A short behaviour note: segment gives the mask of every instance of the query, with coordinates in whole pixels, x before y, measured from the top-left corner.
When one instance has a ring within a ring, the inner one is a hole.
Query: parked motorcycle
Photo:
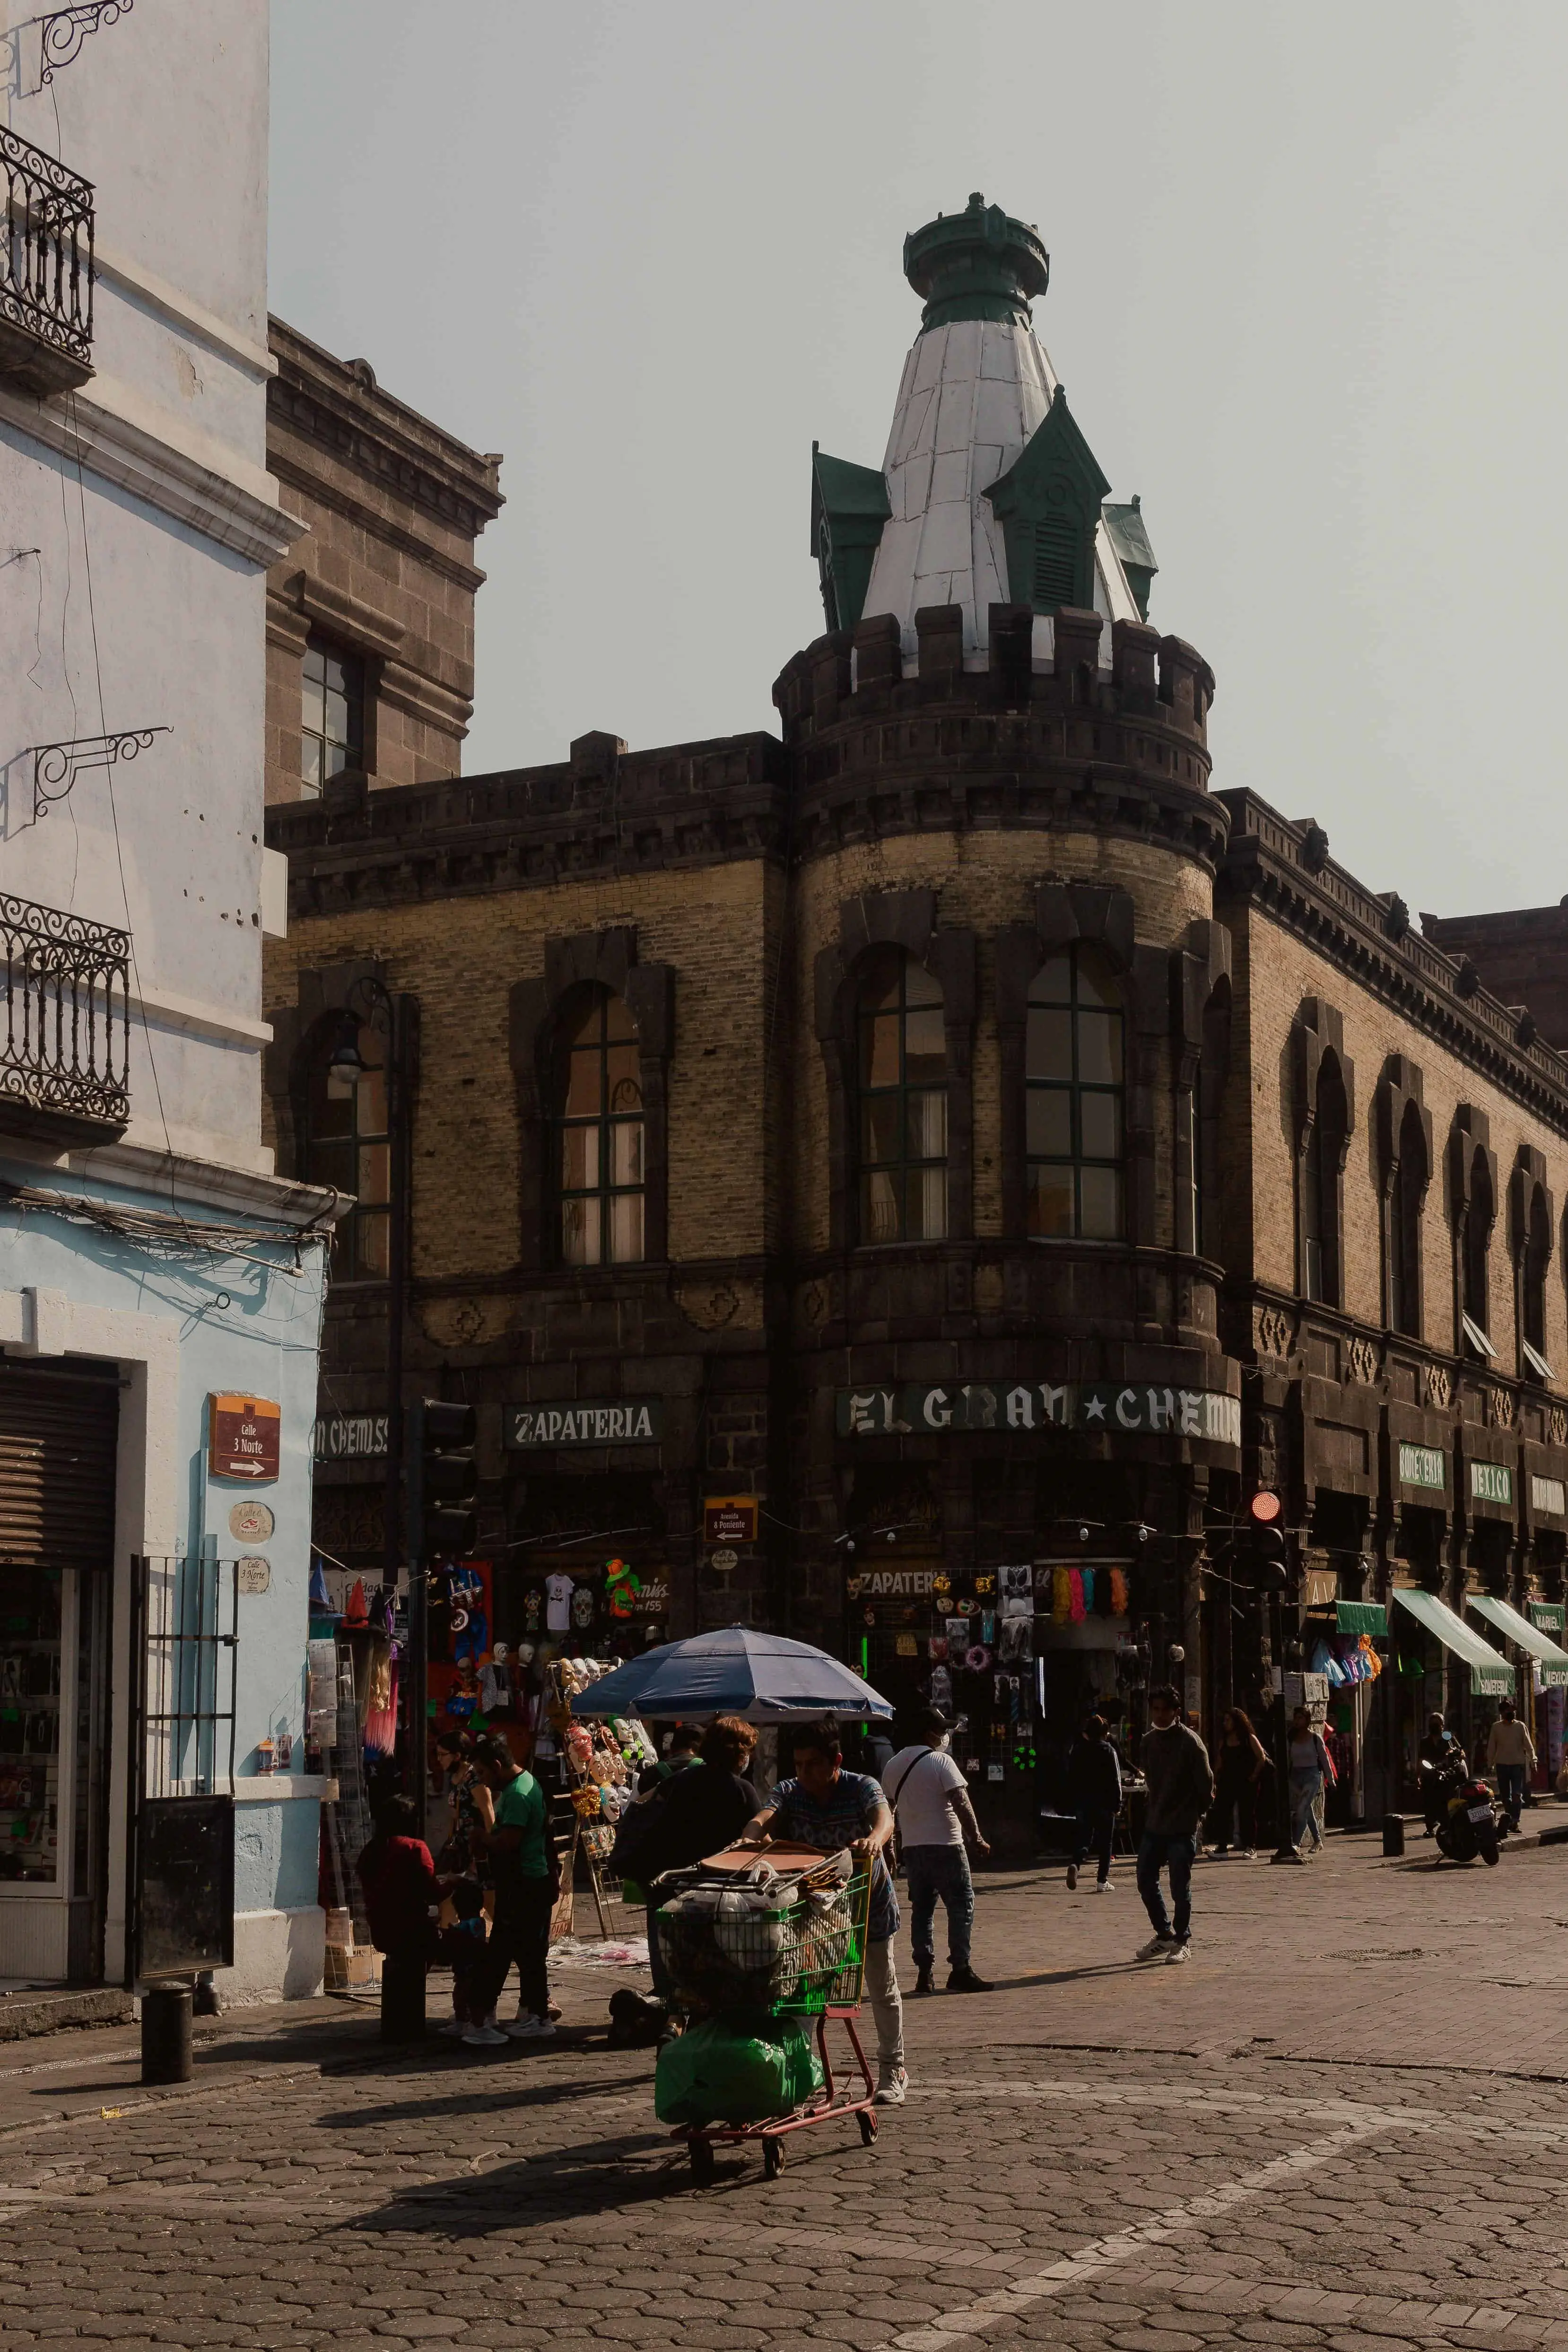
[[[1500,1810],[1489,1785],[1474,1776],[1462,1752],[1457,1747],[1440,1759],[1423,1759],[1421,1765],[1426,1809],[1432,1822],[1439,1855],[1468,1864],[1479,1854],[1486,1865],[1495,1866],[1500,1856]]]

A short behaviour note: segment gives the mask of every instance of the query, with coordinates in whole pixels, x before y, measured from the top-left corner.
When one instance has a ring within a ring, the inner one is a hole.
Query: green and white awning
[[[1568,1653],[1542,1630],[1503,1601],[1486,1595],[1471,1595],[1468,1597],[1468,1606],[1522,1648],[1539,1665],[1542,1685],[1549,1686],[1568,1686]]]
[[[1484,1638],[1473,1631],[1436,1595],[1417,1588],[1396,1587],[1392,1596],[1449,1651],[1469,1665],[1472,1693],[1478,1696],[1501,1696],[1513,1695],[1516,1685],[1515,1672]]]

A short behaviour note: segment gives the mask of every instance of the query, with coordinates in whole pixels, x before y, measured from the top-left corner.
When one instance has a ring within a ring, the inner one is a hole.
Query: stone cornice
[[[1421,1031],[1561,1134],[1568,1135],[1568,1060],[1541,1040],[1520,1041],[1520,1014],[1478,986],[1461,994],[1463,964],[1410,929],[1395,899],[1373,896],[1325,856],[1313,866],[1312,826],[1287,820],[1252,792],[1237,788],[1215,795],[1230,812],[1230,838],[1220,877],[1220,908],[1226,894],[1247,899]]]
[[[279,483],[314,500],[467,591],[476,593],[488,578],[483,571],[453,556],[398,524],[310,467],[293,460],[268,433],[268,469]]]

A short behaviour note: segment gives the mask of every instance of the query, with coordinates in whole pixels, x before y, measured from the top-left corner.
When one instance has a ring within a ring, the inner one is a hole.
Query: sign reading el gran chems
[[[314,1432],[314,1455],[319,1462],[349,1459],[384,1459],[387,1453],[389,1417],[384,1412],[355,1414],[337,1414],[317,1418]]]
[[[1052,1427],[1182,1436],[1240,1448],[1241,1421],[1239,1400],[1221,1392],[1137,1384],[1037,1382],[1009,1385],[971,1383],[842,1390],[837,1392],[837,1428],[841,1436],[987,1431],[1025,1432]]]
[[[505,1444],[512,1450],[529,1450],[566,1446],[658,1443],[662,1439],[664,1428],[664,1400],[651,1398],[645,1400],[543,1403],[506,1408]]]

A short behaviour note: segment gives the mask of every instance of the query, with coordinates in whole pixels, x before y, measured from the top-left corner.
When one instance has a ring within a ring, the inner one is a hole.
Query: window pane
[[[920,1160],[945,1160],[947,1150],[947,1099],[945,1092],[933,1092],[908,1097],[908,1158]]]
[[[1119,1170],[1085,1167],[1079,1174],[1081,1213],[1080,1232],[1084,1237],[1099,1239],[1118,1239],[1122,1233],[1121,1177]]]
[[[1027,1212],[1027,1231],[1033,1235],[1059,1236],[1070,1235],[1073,1231],[1073,1179],[1071,1168],[1037,1166],[1030,1168]]]
[[[309,1155],[309,1180],[311,1183],[332,1187],[345,1194],[353,1194],[356,1188],[356,1163],[353,1145],[346,1142],[323,1142],[312,1136]]]
[[[862,1013],[876,1011],[896,1011],[901,1003],[901,959],[894,955],[880,962],[865,975],[860,984],[859,1002]]]
[[[361,1146],[358,1151],[358,1196],[362,1202],[369,1203],[385,1203],[390,1198],[390,1146],[384,1142]]]
[[[605,1060],[610,1106],[614,1110],[640,1108],[641,1099],[639,1055],[636,1045],[620,1045],[612,1047],[606,1052]]]
[[[900,1077],[899,1047],[900,1020],[896,1014],[880,1014],[861,1025],[861,1081],[863,1085],[878,1087],[897,1085]]]
[[[1070,1000],[1071,969],[1069,959],[1064,955],[1052,958],[1037,973],[1029,992],[1030,1005],[1068,1005]]]
[[[946,1066],[945,1035],[943,1018],[940,1010],[933,1009],[909,1013],[905,1026],[906,1076],[911,1084],[944,1075]]]
[[[357,1270],[363,1278],[385,1278],[389,1265],[390,1219],[384,1213],[362,1213],[356,1211],[353,1220],[356,1236]]]
[[[574,1046],[598,1045],[603,1034],[604,1008],[600,999],[591,997],[582,1009],[578,1018],[568,1033],[569,1042]]]
[[[1121,1099],[1119,1095],[1085,1090],[1080,1097],[1081,1153],[1086,1160],[1120,1160],[1121,1153]]]
[[[1029,1087],[1026,1097],[1026,1147],[1029,1156],[1070,1158],[1072,1148],[1070,1110],[1071,1094],[1068,1088],[1037,1087]]]
[[[564,1201],[562,1207],[563,1259],[567,1265],[595,1265],[600,1263],[601,1203],[599,1196]]]
[[[563,1192],[573,1192],[595,1189],[599,1183],[600,1127],[594,1122],[564,1128],[562,1137],[562,1183]]]
[[[330,674],[324,696],[324,732],[334,744],[346,743],[348,737],[348,705],[346,697]],[[339,665],[331,664],[329,671],[337,670]]]
[[[897,1161],[900,1157],[900,1097],[895,1094],[863,1098],[861,1108],[861,1155],[863,1163],[868,1167]]]
[[[862,1183],[861,1215],[862,1239],[874,1244],[900,1239],[898,1206],[894,1178],[885,1172],[875,1171],[865,1175]]]
[[[611,1041],[636,1041],[636,1031],[626,1001],[618,996],[610,996],[604,1005],[606,1038]]]
[[[378,1065],[364,1070],[353,1087],[355,1118],[358,1132],[365,1136],[384,1136],[387,1130],[387,1117],[384,1070]],[[363,1060],[370,1061],[363,1032],[359,1046]]]
[[[1119,991],[1108,967],[1092,953],[1080,950],[1077,966],[1078,1001],[1083,1006],[1114,1008],[1120,1004]]]
[[[942,1002],[942,991],[937,980],[922,966],[910,960],[904,966],[905,1001],[909,1006],[940,1006]]]
[[[602,1108],[603,1058],[596,1045],[586,1049],[574,1050],[570,1055],[564,1113],[568,1118],[593,1115]]]
[[[907,1179],[907,1208],[906,1238],[932,1240],[945,1237],[947,1227],[947,1172],[945,1167],[910,1171]]]
[[[610,1200],[611,1242],[610,1258],[616,1263],[639,1262],[644,1255],[643,1234],[644,1197],[639,1192],[616,1195]]]
[[[346,1077],[328,1076],[312,1105],[310,1120],[312,1143],[330,1138],[352,1136],[355,1129],[355,1098],[357,1088],[353,1082]]]
[[[303,684],[315,689],[318,708],[320,700],[320,692],[325,674],[324,652],[319,644],[308,642],[302,658],[301,669]]]
[[[1079,1077],[1085,1082],[1119,1082],[1121,1076],[1120,1016],[1090,1011],[1078,1013]]]
[[[639,1120],[622,1120],[610,1127],[610,1183],[616,1187],[640,1185],[643,1180],[643,1123]]]
[[[1071,1046],[1071,1014],[1065,1011],[1046,1011],[1031,1009],[1026,1023],[1026,1073],[1029,1077],[1068,1080],[1072,1076]]]

